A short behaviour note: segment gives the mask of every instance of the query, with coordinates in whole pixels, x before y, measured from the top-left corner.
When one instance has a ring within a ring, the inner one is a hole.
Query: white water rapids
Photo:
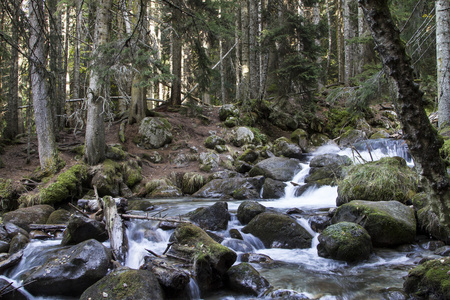
[[[268,255],[274,260],[271,264],[254,264],[255,268],[277,289],[291,289],[304,294],[312,299],[396,299],[401,295],[399,290],[404,282],[402,278],[421,256],[431,254],[416,245],[400,249],[377,249],[368,261],[353,265],[347,263],[319,257],[316,250],[318,234],[312,231],[308,219],[312,216],[326,214],[329,209],[336,206],[337,187],[325,186],[319,188],[311,187],[299,197],[294,196],[294,186],[288,182],[283,199],[256,200],[268,208],[284,212],[292,208],[298,208],[304,212],[298,219],[299,223],[313,234],[314,238],[311,247],[307,249],[265,249],[261,241],[251,235],[243,234],[244,240],[253,252]],[[148,252],[144,249],[149,249],[158,254],[162,254],[166,248],[171,232],[157,229],[157,222],[134,221],[127,229],[130,244],[126,264],[130,268],[139,268]],[[335,153],[349,156],[356,162],[375,160],[385,156],[401,156],[407,160],[408,165],[414,166],[403,142],[399,141],[376,140],[359,145],[354,149],[341,149],[334,145],[322,146],[311,156],[329,153]],[[183,199],[171,199],[155,200],[155,204],[169,216],[181,215],[200,207],[211,206],[217,199],[202,200],[187,198]],[[25,249],[26,254],[20,265],[10,274],[11,279],[31,267],[37,256],[46,247],[54,247],[54,242],[33,242]],[[225,238],[224,245],[233,245],[228,230],[233,228],[242,229],[234,214],[242,201],[228,201],[228,207],[233,216],[226,231],[217,233]],[[201,298],[211,300],[253,299],[254,297],[239,295],[226,291],[221,291],[216,294]],[[302,186],[309,171],[309,160],[302,162],[302,170],[290,181]],[[200,299],[200,295],[196,287],[195,282],[191,282],[191,299]],[[62,299],[49,297],[33,299]],[[237,251],[238,255],[244,253]]]

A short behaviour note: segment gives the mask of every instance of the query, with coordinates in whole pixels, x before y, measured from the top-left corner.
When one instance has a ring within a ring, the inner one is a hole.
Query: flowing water
[[[253,265],[275,288],[295,290],[313,299],[403,299],[399,291],[403,283],[403,278],[409,269],[423,257],[432,254],[417,245],[412,245],[398,249],[376,249],[370,259],[362,263],[352,264],[319,257],[317,253],[318,234],[311,229],[308,221],[312,216],[326,214],[329,209],[336,206],[337,187],[325,186],[319,188],[311,187],[299,197],[294,196],[295,188],[290,182],[302,185],[309,172],[309,162],[313,156],[326,153],[335,153],[349,156],[356,162],[375,160],[385,156],[401,156],[407,161],[408,165],[413,166],[413,162],[403,141],[377,140],[363,143],[352,149],[341,149],[334,145],[322,146],[302,163],[302,170],[287,184],[284,198],[257,201],[269,208],[283,212],[296,207],[303,212],[297,216],[299,223],[313,234],[314,238],[310,248],[306,249],[266,249],[258,239],[248,234],[243,234],[245,243],[244,249],[235,248],[237,243],[228,235],[228,230],[233,228],[240,229],[244,227],[236,220],[235,213],[241,201],[228,201],[228,207],[233,216],[226,231],[217,233],[225,238],[223,244],[235,249],[238,255],[248,251],[267,255],[273,259],[271,263]],[[128,227],[127,232],[130,244],[126,265],[132,268],[139,268],[148,252],[144,249],[149,249],[158,254],[163,254],[172,231],[157,230],[157,222],[133,221]],[[197,208],[212,205],[217,199],[201,200],[190,198],[174,199],[153,200],[157,208],[152,214],[161,210],[161,214],[172,216],[182,215]],[[26,249],[22,262],[9,273],[7,277],[15,279],[21,273],[40,262],[38,253],[46,248],[56,247],[59,241],[37,242],[32,242]],[[237,295],[227,291],[218,291],[217,293],[203,298],[211,300],[252,299],[247,296]],[[202,299],[193,279],[190,284],[190,299]],[[134,214],[144,213],[135,210]],[[58,297],[46,299],[63,299]]]

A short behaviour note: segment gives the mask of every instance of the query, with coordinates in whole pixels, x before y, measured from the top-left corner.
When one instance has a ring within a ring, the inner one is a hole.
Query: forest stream
[[[306,299],[403,299],[400,292],[403,284],[403,278],[411,268],[423,257],[433,256],[432,252],[416,244],[399,247],[395,249],[377,248],[367,261],[353,264],[319,257],[317,252],[318,234],[311,229],[310,219],[315,216],[327,214],[330,208],[336,207],[337,187],[323,186],[319,188],[311,187],[299,197],[294,196],[294,186],[291,182],[302,186],[309,171],[309,162],[314,155],[332,153],[349,156],[356,162],[362,157],[367,160],[380,158],[386,156],[402,156],[410,166],[414,166],[405,144],[397,140],[377,140],[370,143],[371,152],[366,150],[369,145],[365,144],[352,150],[348,148],[343,150],[333,145],[323,146],[302,161],[303,168],[289,183],[285,190],[285,196],[279,199],[264,200],[258,199],[260,203],[268,208],[283,212],[293,208],[299,209],[299,213],[294,214],[298,223],[307,229],[314,237],[310,249],[266,249],[261,241],[249,234],[243,234],[246,251],[267,255],[274,261],[267,263],[252,264],[275,288],[294,290],[304,295]],[[172,231],[165,231],[157,227],[158,221],[131,221],[128,225],[129,251],[125,266],[137,269],[143,264],[144,257],[148,255],[147,248],[158,254],[163,254]],[[35,240],[29,244],[25,250],[23,258],[19,265],[9,271],[7,276],[12,279],[17,279],[20,274],[39,264],[40,252],[59,247],[60,240],[39,241]],[[185,214],[199,207],[208,206],[214,203],[216,199],[206,199],[182,198],[154,200],[156,209],[152,214],[159,210],[164,211],[164,215],[177,216]],[[228,201],[228,208],[233,217],[226,231],[214,232],[224,238],[223,244],[235,250],[239,256],[236,264],[240,262],[239,254],[243,254],[230,236],[229,230],[233,228],[240,230],[242,226],[234,215],[241,201]],[[221,290],[207,296],[201,296],[195,282],[191,279],[190,290],[190,298],[214,300],[219,299],[250,299],[255,297],[238,295],[226,290]],[[30,299],[74,299],[65,297],[34,297],[30,295]],[[132,211],[133,214],[145,214],[141,211]],[[142,233],[152,231],[151,235]]]

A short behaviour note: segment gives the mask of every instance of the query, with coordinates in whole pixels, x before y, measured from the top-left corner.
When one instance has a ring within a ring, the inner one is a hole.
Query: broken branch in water
[[[172,219],[160,217],[154,217],[138,215],[123,214],[119,215],[123,218],[134,219],[142,219],[147,220],[162,221],[178,223],[192,223],[189,221],[187,221]]]

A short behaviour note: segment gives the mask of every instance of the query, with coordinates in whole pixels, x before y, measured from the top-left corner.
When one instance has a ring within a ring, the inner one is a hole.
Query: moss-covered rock
[[[390,247],[414,242],[416,234],[416,221],[413,209],[397,201],[382,201],[376,202],[355,200],[339,207],[332,219],[333,224],[346,221],[359,224],[366,229],[371,237],[374,246],[386,246]]]
[[[192,194],[196,192],[202,187],[206,184],[207,180],[204,175],[194,172],[188,172],[183,174],[182,181],[182,189],[183,193],[188,194]]]
[[[219,110],[219,118],[221,121],[225,121],[226,120],[230,117],[239,117],[239,110],[235,105],[231,104],[224,104]]]
[[[368,259],[373,249],[370,235],[363,227],[357,224],[348,222],[341,222],[327,227],[319,237],[318,252],[320,256],[350,262],[354,262]]]
[[[237,256],[235,252],[224,246],[214,241],[205,231],[193,224],[186,223],[178,226],[169,240],[174,243],[170,249],[169,253],[193,262],[193,274],[199,285],[201,292],[205,291],[216,290],[224,285],[224,280],[226,273],[236,260]]]
[[[67,228],[64,232],[62,242],[61,240],[61,245],[72,245],[77,244],[90,239],[94,239],[100,242],[105,242],[108,238],[108,234],[104,223],[99,221],[82,216],[72,215],[69,220]]]
[[[12,181],[13,180],[9,179],[0,178],[0,204],[1,210],[6,211],[12,210],[18,206],[17,197],[18,199],[17,194],[13,186]]]
[[[255,216],[266,211],[266,207],[256,201],[252,201],[248,200],[249,201],[243,201],[239,206],[237,212],[237,217],[240,223],[244,225],[248,224]]]
[[[273,151],[276,156],[281,156],[291,158],[295,158],[300,159],[303,157],[302,153],[302,149],[296,144],[284,137],[280,137],[274,141]]]
[[[242,154],[238,156],[237,160],[242,161],[249,163],[252,163],[257,160],[259,156],[258,152],[253,149],[247,148]]]
[[[119,161],[124,159],[127,157],[127,153],[125,152],[121,144],[115,144],[111,145],[107,145],[106,153],[105,154],[107,159],[109,159]]]
[[[396,200],[405,203],[413,197],[417,191],[418,187],[418,177],[416,173],[406,165],[406,162],[401,157],[388,157],[383,158],[378,161],[355,165],[348,169],[348,175],[338,185],[338,196],[336,201],[338,206],[353,200],[383,201]]]
[[[310,163],[311,168],[309,174],[305,179],[305,183],[313,183],[319,185],[337,185],[338,180],[342,178],[344,174],[343,169],[345,166],[349,166],[353,163],[350,158],[346,156],[342,156],[337,154],[322,154],[324,155],[319,155],[313,158]]]
[[[311,135],[310,138],[311,145],[315,147],[319,147],[325,144],[330,141],[329,137],[327,135],[320,133],[315,133]]]
[[[211,135],[205,139],[204,144],[206,148],[211,149],[216,149],[214,148],[218,145],[225,145],[226,143],[226,141],[222,138],[214,134],[215,135]]]
[[[138,161],[134,159],[131,159],[126,161],[122,164],[123,182],[130,188],[132,188],[139,183],[142,179],[142,168],[140,165],[139,161]]]
[[[147,270],[134,270],[132,269],[122,268],[112,272],[100,280],[90,287],[81,295],[80,300],[99,299],[124,300],[144,299],[161,300],[165,299],[161,286],[153,273]]]
[[[70,218],[71,214],[70,212],[64,209],[58,209],[51,213],[47,220],[47,224],[67,224]]]
[[[199,165],[200,170],[207,172],[210,172],[218,168],[220,160],[220,158],[218,154],[212,151],[208,151],[210,152],[204,152],[200,153],[199,158],[200,167]]]
[[[247,127],[238,127],[235,131],[235,133],[233,139],[233,144],[238,147],[240,147],[246,144],[252,144],[255,138],[255,136],[251,129]]]
[[[264,182],[262,196],[263,199],[277,199],[282,198],[285,194],[285,187],[288,185],[284,182],[280,181],[269,178],[266,178]]]
[[[44,204],[48,204],[52,205],[58,203],[64,202],[65,200],[79,196],[82,192],[82,187],[88,178],[88,171],[89,167],[84,164],[77,164],[72,167],[58,176],[56,182],[52,183],[47,186],[42,188],[39,192],[36,199],[37,203]]]
[[[308,138],[308,133],[303,129],[299,129],[301,128],[297,129],[291,134],[290,139],[300,147],[303,152],[307,152],[309,143]]]
[[[264,160],[256,164],[249,172],[249,176],[256,176],[261,175],[267,178],[271,178],[275,180],[284,181],[288,181],[292,179],[301,169],[300,161],[296,159],[277,157],[273,157]]]
[[[122,168],[118,162],[108,159],[94,169],[94,175],[91,184],[96,187],[100,197],[107,195],[113,196],[115,197],[120,195],[120,185],[123,181]]]
[[[257,296],[261,295],[268,290],[271,286],[269,282],[249,263],[244,262],[230,268],[228,272],[228,287],[232,290],[241,294],[247,294]]]
[[[17,209],[17,210],[6,213],[3,217],[3,222],[8,223],[6,222],[12,223],[28,231],[30,230],[29,227],[30,224],[46,224],[47,220],[52,212],[54,212],[54,208],[49,205],[36,205],[31,207],[21,208]]]
[[[139,133],[136,137],[134,141],[140,146],[146,149],[157,149],[163,147],[163,146],[172,142],[173,136],[171,131],[172,127],[170,123],[165,118],[153,117],[147,117],[142,120],[139,127]]]
[[[403,285],[405,292],[415,299],[450,299],[450,257],[427,261],[410,270]]]
[[[296,248],[307,248],[311,247],[312,235],[293,218],[284,214],[269,212],[265,212],[260,214],[259,214],[250,221],[241,231],[245,233],[250,233],[259,238],[263,242],[266,247],[291,249]]]
[[[236,117],[231,116],[229,117],[224,121],[224,125],[229,128],[231,128],[237,126],[239,123],[239,119]]]

